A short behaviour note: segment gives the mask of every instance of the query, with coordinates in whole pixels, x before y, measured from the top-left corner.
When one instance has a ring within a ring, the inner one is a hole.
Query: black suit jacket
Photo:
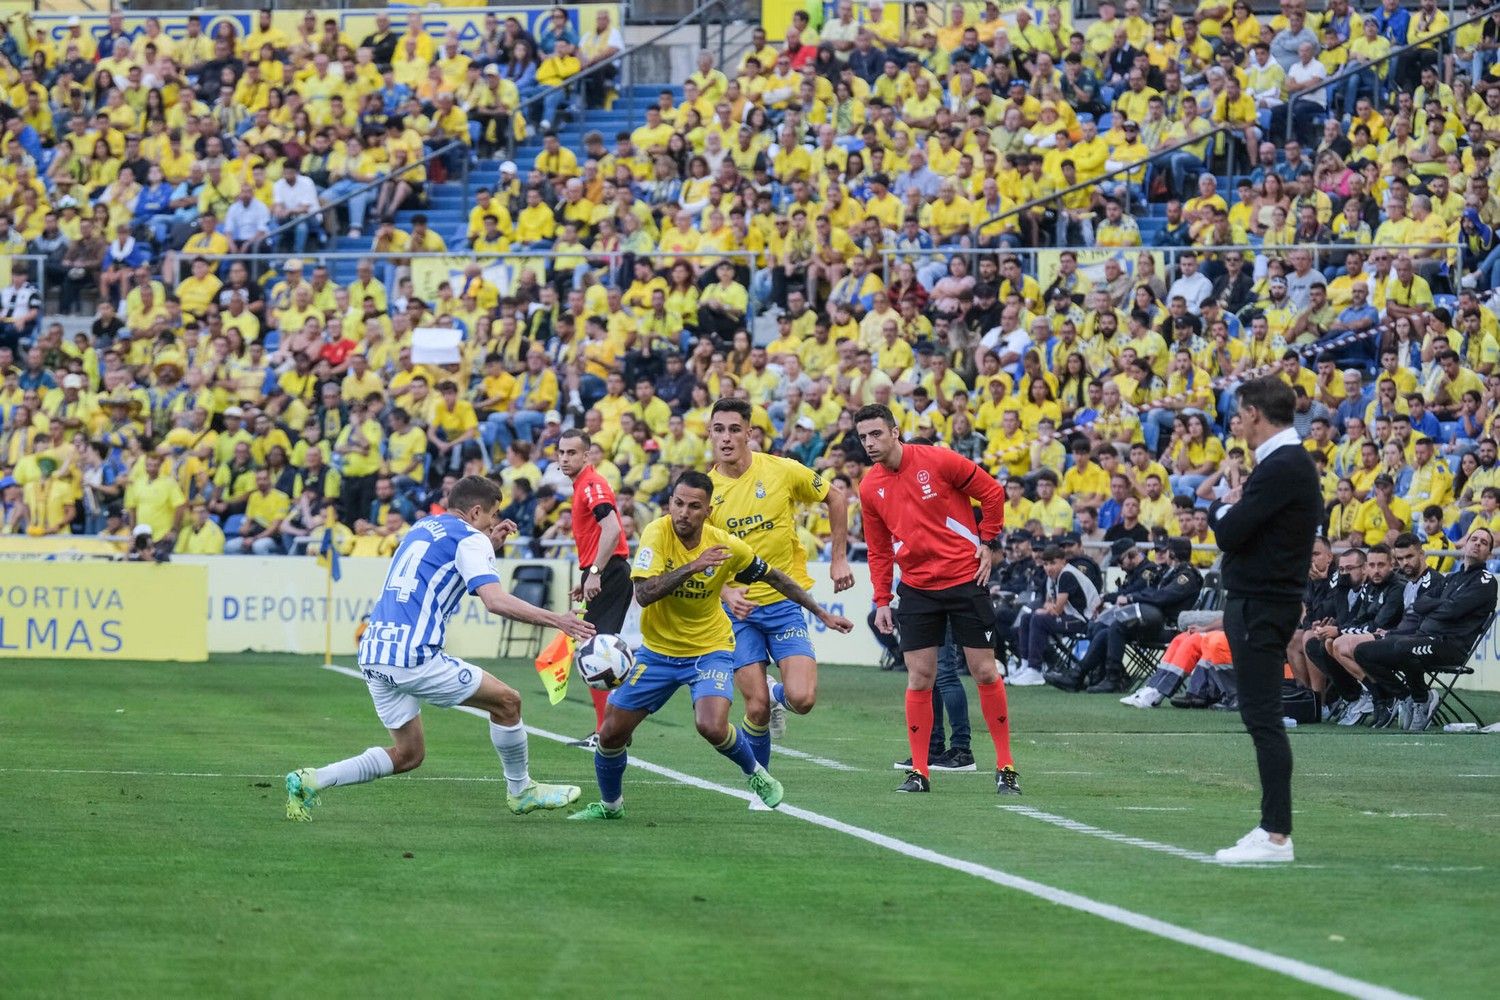
[[[1222,578],[1229,596],[1299,601],[1306,585],[1314,536],[1322,521],[1322,495],[1315,467],[1307,450],[1300,446],[1279,447],[1258,464],[1244,484],[1240,501],[1228,506],[1219,500],[1210,509],[1210,517],[1219,547],[1223,550]]]

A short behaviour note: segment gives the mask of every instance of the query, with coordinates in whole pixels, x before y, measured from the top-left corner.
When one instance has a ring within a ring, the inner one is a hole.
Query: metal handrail
[[[523,105],[541,101],[553,94],[565,92],[581,81],[603,70],[603,68],[617,64],[624,68],[627,57],[658,43],[693,22],[712,7],[727,8],[726,0],[703,0],[689,12],[670,25],[643,41],[627,47],[610,59],[588,67],[559,84],[541,90],[523,100]]]
[[[980,232],[991,225],[1035,208],[1049,204],[1072,192],[1097,186],[1102,182],[1131,173],[1148,166],[1158,159],[1187,147],[1210,140],[1223,133],[1238,132],[1238,127],[1225,124],[1216,126],[1200,134],[1169,146],[1160,148],[1141,160],[1120,166],[1101,175],[1069,186],[1004,210],[973,227]]]
[[[1288,106],[1302,99],[1302,93],[1327,92],[1326,88],[1336,85],[1367,71],[1371,71],[1408,53],[1440,42],[1446,45],[1458,28],[1486,19],[1500,9],[1500,4],[1493,4],[1476,15],[1452,22],[1442,31],[1415,42],[1409,42],[1388,52],[1378,59],[1353,66],[1349,65],[1310,88],[1288,96]],[[1287,133],[1289,137],[1292,127],[1292,115],[1287,113]]]
[[[388,172],[332,201],[320,204],[316,209],[289,219],[267,232],[260,242],[264,243],[294,228],[301,223],[348,202],[357,196],[367,193],[380,187],[394,176],[394,172]],[[398,168],[403,173],[417,166],[427,167],[432,161],[440,158],[457,146],[467,149],[467,145],[460,139],[454,139],[448,143],[430,152],[420,160]],[[465,188],[467,188],[468,165],[466,160],[464,171]]]

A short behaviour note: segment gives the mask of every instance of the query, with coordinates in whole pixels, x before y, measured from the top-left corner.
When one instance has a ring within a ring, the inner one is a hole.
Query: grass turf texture
[[[641,996],[889,995],[1305,995],[1320,991],[1281,975],[1132,930],[784,816],[747,813],[744,802],[633,769],[626,774],[627,821],[579,827],[554,814],[511,817],[482,722],[459,712],[426,708],[427,762],[415,775],[326,793],[311,825],[286,822],[280,775],[385,741],[362,684],[299,658],[241,655],[195,665],[4,663],[0,771],[0,995],[302,995],[368,997],[402,992]],[[1297,866],[1233,871],[1069,831],[996,807],[987,738],[975,732],[980,774],[935,775],[931,796],[897,797],[891,760],[904,755],[899,675],[825,666],[817,712],[791,721],[786,745],[860,769],[843,772],[777,755],[788,802],[949,854],[1408,993],[1447,997],[1488,994],[1500,972],[1500,740],[1303,727],[1292,734],[1297,760]],[[1253,826],[1256,794],[1249,740],[1224,713],[1126,709],[1110,699],[1031,689],[1011,692],[1024,805],[1098,827],[1208,853]],[[685,693],[639,730],[632,754],[739,789],[743,778],[694,734]],[[525,694],[528,724],[577,736],[593,724],[581,691],[549,708],[528,665],[497,670]],[[590,754],[532,737],[532,774],[595,792]],[[1478,696],[1488,716],[1500,715],[1500,696]],[[148,774],[52,773],[70,769]]]

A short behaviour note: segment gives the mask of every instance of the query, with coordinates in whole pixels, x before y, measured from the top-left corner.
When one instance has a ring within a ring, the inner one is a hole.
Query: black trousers
[[[1336,660],[1327,651],[1323,641],[1316,639],[1307,639],[1304,650],[1309,659],[1328,679],[1341,698],[1352,701],[1360,697],[1361,689],[1357,680]]]
[[[1282,680],[1287,646],[1302,612],[1299,600],[1270,600],[1232,595],[1226,601],[1223,626],[1229,644],[1238,685],[1241,718],[1254,744],[1262,790],[1260,827],[1271,834],[1290,834],[1292,823],[1291,782],[1293,764],[1291,751],[1282,720]]]
[[[1089,648],[1079,666],[1086,675],[1104,666],[1113,672],[1123,672],[1124,651],[1130,642],[1150,640],[1160,635],[1164,622],[1160,609],[1150,604],[1135,604],[1136,617],[1117,617],[1111,622],[1094,621],[1089,627]]]
[[[1442,667],[1462,664],[1468,652],[1466,647],[1450,639],[1415,634],[1391,635],[1357,646],[1354,653],[1355,660],[1382,691],[1396,697],[1411,696],[1416,699],[1425,699],[1430,691],[1424,671],[1430,667]]]

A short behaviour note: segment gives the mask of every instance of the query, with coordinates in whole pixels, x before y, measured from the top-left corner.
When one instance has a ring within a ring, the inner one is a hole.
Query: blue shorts
[[[803,608],[788,598],[758,608],[746,619],[732,618],[735,639],[734,666],[736,670],[748,665],[759,663],[777,663],[787,657],[800,655],[815,659]]]
[[[623,685],[610,693],[608,704],[627,710],[642,710],[653,713],[660,709],[682,685],[689,686],[694,704],[702,697],[722,697],[732,702],[734,689],[732,660],[729,651],[717,651],[694,657],[672,657],[656,653],[643,646],[636,652],[634,669]]]

